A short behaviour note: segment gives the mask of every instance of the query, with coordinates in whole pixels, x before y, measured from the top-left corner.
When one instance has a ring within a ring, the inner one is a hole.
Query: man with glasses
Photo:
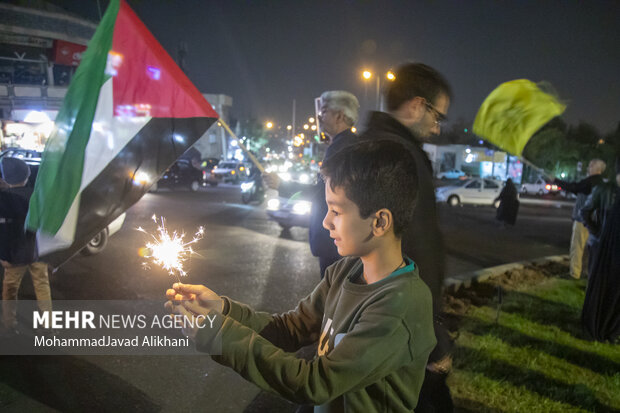
[[[446,384],[446,378],[451,366],[450,350],[452,343],[447,331],[441,324],[442,291],[444,276],[444,248],[438,223],[434,191],[432,165],[422,146],[423,142],[440,133],[440,125],[445,121],[451,98],[451,88],[443,76],[433,68],[423,64],[407,63],[396,69],[394,81],[388,83],[385,93],[388,112],[371,112],[366,130],[361,136],[361,139],[390,140],[399,142],[408,148],[415,160],[419,183],[419,192],[414,207],[413,218],[403,237],[403,253],[414,261],[418,267],[420,276],[432,291],[435,328],[438,345],[430,355],[425,378],[416,412],[448,412],[453,410],[449,389]]]

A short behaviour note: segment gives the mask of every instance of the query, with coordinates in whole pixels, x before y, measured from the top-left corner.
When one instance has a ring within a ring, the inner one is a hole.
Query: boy
[[[417,178],[412,157],[401,144],[388,141],[368,141],[355,144],[336,153],[324,163],[321,171],[324,177],[328,211],[323,223],[344,259],[328,267],[324,278],[310,295],[301,301],[295,310],[279,315],[256,312],[242,304],[220,296],[203,286],[176,284],[166,293],[170,300],[185,300],[180,303],[168,302],[167,308],[184,316],[205,315],[214,310],[223,314],[221,326],[215,330],[206,328],[185,331],[196,343],[197,349],[207,351],[216,338],[222,342],[222,355],[212,356],[215,361],[230,367],[263,389],[271,390],[294,402],[316,405],[315,411],[344,411],[361,412],[412,411],[416,406],[428,356],[436,343],[432,321],[432,299],[429,289],[419,277],[415,263],[401,253],[401,236],[408,223],[417,192]],[[317,354],[313,360],[306,361],[290,353],[318,341]]]

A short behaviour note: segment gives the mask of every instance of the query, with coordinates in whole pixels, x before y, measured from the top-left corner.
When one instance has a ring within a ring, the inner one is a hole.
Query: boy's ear
[[[388,209],[384,208],[379,210],[375,214],[375,218],[373,222],[373,234],[376,236],[381,236],[392,230],[393,230],[393,215]]]

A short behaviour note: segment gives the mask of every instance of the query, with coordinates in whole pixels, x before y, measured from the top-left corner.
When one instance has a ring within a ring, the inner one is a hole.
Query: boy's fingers
[[[187,310],[193,313],[193,314],[200,315],[200,314],[204,315],[208,314],[208,313],[210,309],[203,306],[192,300],[193,301],[183,301],[182,306]]]
[[[172,286],[177,292],[181,292],[185,294],[194,294],[199,295],[207,290],[206,286],[200,285],[194,285],[188,284],[176,283]]]

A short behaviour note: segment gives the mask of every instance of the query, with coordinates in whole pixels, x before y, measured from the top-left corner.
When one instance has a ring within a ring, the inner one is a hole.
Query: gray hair
[[[352,126],[358,121],[359,111],[360,106],[357,98],[352,93],[345,91],[327,91],[321,94],[321,103],[326,105],[328,109],[342,111],[348,123]]]

